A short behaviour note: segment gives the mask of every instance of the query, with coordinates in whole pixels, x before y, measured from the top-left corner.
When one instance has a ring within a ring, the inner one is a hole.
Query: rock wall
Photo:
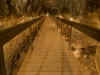
[[[74,28],[72,28],[72,46],[74,46],[76,48],[85,48],[89,46],[96,45],[98,45],[98,41],[95,40],[83,33]]]

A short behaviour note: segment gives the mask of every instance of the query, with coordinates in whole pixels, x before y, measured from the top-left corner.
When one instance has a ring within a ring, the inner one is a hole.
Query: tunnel
[[[100,75],[100,0],[0,0],[0,75]]]

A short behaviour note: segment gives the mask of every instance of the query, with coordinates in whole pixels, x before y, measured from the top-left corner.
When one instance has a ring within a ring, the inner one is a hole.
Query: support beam
[[[38,34],[39,30],[39,21],[37,24],[37,36],[39,36],[39,32]]]
[[[72,26],[70,26],[69,35],[69,50],[71,50],[71,46],[72,40]]]
[[[62,30],[63,22],[61,22],[61,38],[62,36]]]
[[[32,27],[30,25],[30,38],[31,42],[30,40],[31,48],[32,51],[33,49],[33,41],[32,37],[33,39],[32,32]]]
[[[4,58],[3,45],[0,45],[0,75],[6,75],[6,70]]]

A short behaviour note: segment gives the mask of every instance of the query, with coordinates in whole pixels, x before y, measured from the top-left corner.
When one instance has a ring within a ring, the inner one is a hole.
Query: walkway
[[[77,73],[81,72],[80,66],[78,66],[77,61],[73,54],[68,50],[68,47],[66,43],[62,38],[61,36],[57,31],[54,25],[53,26],[53,22],[48,18],[50,17],[47,17],[40,32],[39,31],[39,36],[35,39],[34,44],[34,50],[32,51],[30,50],[27,55],[22,65],[21,66],[17,75],[80,75]]]

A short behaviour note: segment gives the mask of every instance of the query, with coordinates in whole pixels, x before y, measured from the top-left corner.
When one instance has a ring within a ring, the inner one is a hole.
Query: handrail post
[[[71,46],[72,40],[72,27],[71,25],[69,32],[69,50],[71,50]]]
[[[39,30],[41,30],[41,29],[42,23],[41,25],[42,20],[40,20],[39,25]]]
[[[39,23],[38,21],[37,28],[37,36],[39,36],[39,32],[38,34],[39,30]]]
[[[40,28],[41,31],[42,24],[42,20],[40,23],[39,29]]]
[[[6,75],[6,70],[4,58],[3,45],[0,45],[0,75]]]
[[[31,50],[33,50],[33,40],[32,31],[32,27],[30,25],[30,34],[31,46]]]
[[[63,22],[61,22],[61,38],[62,36],[62,28]]]
[[[59,21],[55,19],[55,22],[57,29],[58,32],[58,26],[57,21]]]

